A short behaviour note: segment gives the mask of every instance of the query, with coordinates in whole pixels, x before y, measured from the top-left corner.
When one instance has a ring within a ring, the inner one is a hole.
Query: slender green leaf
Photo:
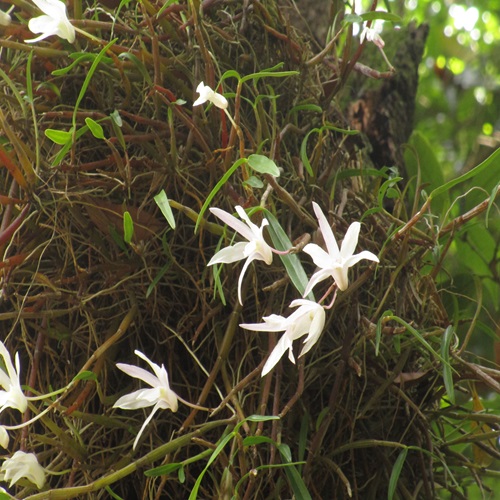
[[[289,446],[281,443],[278,447],[282,460],[287,466],[284,470],[291,487],[294,494],[295,498],[303,500],[313,500],[303,480],[301,475],[295,466],[291,464],[291,452]]]
[[[226,172],[216,185],[212,190],[206,199],[201,209],[196,222],[194,232],[196,233],[205,212],[210,204],[212,200],[218,192],[231,176],[237,169],[238,167],[247,162],[247,158],[241,158],[234,163]]]
[[[91,371],[83,371],[79,373],[74,377],[73,381],[89,381],[91,380],[98,383],[98,379],[95,373]]]
[[[134,230],[134,225],[133,220],[129,212],[125,211],[123,215],[123,223],[124,237],[124,241],[129,245],[131,241],[133,236]]]
[[[163,215],[172,229],[176,229],[176,225],[173,213],[170,206],[168,198],[164,190],[163,190],[155,196],[154,200],[160,209]]]
[[[182,463],[170,463],[168,464],[162,465],[146,471],[143,474],[148,477],[153,477],[170,474],[176,471],[182,467]]]
[[[169,268],[171,264],[171,262],[169,262],[163,266],[155,277],[152,281],[148,288],[146,292],[146,298],[148,298],[160,280],[164,275]]]
[[[443,364],[443,378],[444,384],[449,401],[453,404],[455,403],[455,394],[454,389],[453,376],[450,361],[450,343],[454,336],[454,331],[453,326],[449,325],[444,332],[441,344],[441,355],[445,361]]]
[[[408,448],[403,448],[399,454],[394,464],[391,474],[389,482],[388,493],[388,500],[392,500],[396,491],[397,486],[402,469],[408,453]]]
[[[467,180],[475,177],[481,173],[488,168],[498,168],[498,162],[500,155],[500,148],[499,148],[494,152],[486,159],[478,165],[464,174],[450,181],[435,189],[430,193],[429,197],[433,198],[437,196],[450,190],[454,186],[463,182]]]
[[[205,474],[211,465],[216,459],[228,442],[235,437],[235,432],[230,432],[229,434],[222,438],[210,457],[205,467],[199,475],[197,479],[189,496],[189,500],[196,500],[201,483],[201,482]]]
[[[302,296],[308,283],[308,279],[298,255],[294,254],[287,254],[285,255],[279,255],[291,281]],[[269,232],[274,246],[277,250],[284,251],[289,250],[293,246],[287,235],[277,220],[272,213],[265,209],[263,210],[269,223]],[[311,291],[308,296],[309,300],[314,300],[314,296]]]

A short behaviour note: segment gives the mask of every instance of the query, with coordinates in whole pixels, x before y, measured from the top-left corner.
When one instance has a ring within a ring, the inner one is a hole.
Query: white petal
[[[254,331],[260,331],[275,332],[282,331],[286,330],[287,326],[287,320],[282,316],[274,314],[266,317],[263,317],[264,323],[250,324],[240,324],[239,326],[242,328]]]
[[[362,251],[346,260],[346,266],[351,267],[357,263],[361,260],[367,259],[375,262],[379,262],[379,260],[377,256],[371,252],[367,251]]]
[[[309,333],[304,341],[304,345],[298,357],[300,357],[307,353],[319,339],[324,328],[325,322],[326,317],[324,308],[318,305],[318,308],[314,315],[313,319],[310,325]]]
[[[255,240],[255,236],[250,227],[246,224],[227,212],[218,208],[210,208],[210,211],[225,223],[249,241]],[[235,207],[238,213],[238,208],[242,207]]]
[[[144,354],[140,351],[136,349],[134,352],[137,356],[146,361],[153,370],[156,376],[157,381],[155,385],[162,385],[161,380],[165,377],[166,371],[163,365],[161,367],[157,364],[152,361]],[[168,388],[168,374],[166,378],[167,379],[166,384]]]
[[[339,290],[344,291],[348,288],[348,265],[343,266],[332,270],[332,276]]]
[[[9,435],[6,429],[2,426],[0,426],[0,446],[6,449],[8,448],[9,440],[10,440]]]
[[[122,371],[133,378],[137,378],[145,382],[152,387],[155,387],[159,385],[159,380],[152,374],[146,370],[138,366],[121,363],[117,363],[116,366]]]
[[[359,234],[361,226],[359,222],[353,222],[349,227],[342,243],[340,252],[342,259],[346,259],[352,256],[354,252],[358,242]]]
[[[319,269],[316,273],[313,274],[308,283],[304,292],[303,297],[306,297],[318,283],[326,279],[332,275],[330,270]]]
[[[149,423],[153,417],[155,413],[159,408],[159,406],[158,405],[153,408],[153,409],[151,413],[144,422],[140,429],[138,434],[135,439],[133,445],[133,449],[135,449],[138,442],[144,430]]]
[[[221,109],[226,109],[228,106],[228,102],[226,98],[222,95],[216,92],[215,91],[212,100],[213,104],[217,107]]]
[[[320,246],[310,243],[304,247],[303,251],[310,255],[316,265],[317,266],[324,269],[326,268],[330,268],[335,261],[335,259],[332,259],[331,255],[323,250]]]
[[[39,463],[35,455],[31,453],[26,453],[22,451],[17,451],[12,457],[5,460],[1,467],[1,471],[4,472],[4,476],[3,480],[8,481],[10,480],[10,486],[14,485],[21,478],[25,477],[33,483],[36,484],[39,489],[42,488],[45,482],[45,472],[43,468]]]
[[[339,254],[339,248],[332,230],[329,223],[321,209],[314,201],[313,206],[316,216],[317,217],[322,235],[329,254],[333,257],[337,257]]]
[[[200,96],[194,101],[192,106],[194,107],[200,105],[205,104],[203,103],[207,102],[207,99],[202,96]]]
[[[210,260],[207,265],[209,266],[220,263],[230,263],[245,259],[245,249],[247,245],[247,242],[239,242],[234,245],[224,248],[218,251]]]
[[[59,19],[66,16],[66,7],[64,3],[59,0],[33,0],[33,3],[45,14],[50,17],[55,19]]]
[[[292,344],[285,334],[279,340],[277,344],[271,353],[264,366],[261,375],[262,377],[271,371],[281,358],[287,349],[292,349]]]
[[[242,305],[241,291],[243,279],[247,269],[250,264],[254,259],[251,255],[250,257],[248,257],[244,264],[239,277],[238,282],[238,299],[240,304]]]
[[[131,410],[148,407],[152,406],[158,402],[160,395],[160,391],[159,387],[154,389],[140,389],[129,394],[123,396],[118,399],[113,406],[113,408],[119,408],[127,410]]]

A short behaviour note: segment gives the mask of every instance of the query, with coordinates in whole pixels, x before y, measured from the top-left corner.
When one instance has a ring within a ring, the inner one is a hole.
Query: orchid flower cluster
[[[270,372],[288,349],[289,360],[295,363],[292,341],[307,335],[299,357],[307,353],[319,339],[326,321],[325,307],[314,301],[305,299],[317,284],[332,277],[338,289],[344,291],[348,286],[348,269],[363,259],[379,262],[378,257],[367,250],[354,255],[358,241],[360,229],[360,222],[351,223],[340,248],[326,217],[317,203],[313,202],[313,206],[326,247],[326,251],[317,244],[309,243],[302,250],[311,256],[318,269],[311,277],[303,293],[303,298],[292,301],[290,307],[297,308],[289,317],[274,314],[262,318],[264,323],[251,324],[247,323],[240,324],[241,328],[256,331],[278,332],[283,331],[284,333],[271,353],[262,370],[262,377]],[[252,223],[242,207],[237,205],[236,211],[244,223],[232,215],[218,208],[212,208],[210,211],[247,240],[222,249],[213,256],[208,265],[220,263],[230,263],[246,259],[238,280],[238,300],[242,305],[241,287],[244,275],[253,260],[262,260],[269,266],[272,262],[273,249],[264,241],[263,230],[269,223],[264,217],[259,227]]]
[[[309,243],[302,250],[309,255],[319,268],[311,277],[304,291],[302,298],[293,300],[289,307],[297,309],[288,317],[275,314],[263,317],[263,323],[241,323],[240,327],[248,330],[270,332],[284,332],[263,367],[262,376],[268,374],[288,350],[289,360],[295,363],[293,351],[293,341],[306,336],[299,357],[305,355],[318,341],[324,328],[326,317],[325,309],[329,308],[306,298],[317,284],[331,277],[338,289],[344,291],[348,286],[348,269],[363,259],[379,262],[378,257],[367,250],[354,255],[358,240],[361,226],[359,222],[353,222],[348,229],[340,248],[326,217],[317,203],[313,202],[313,207],[326,247],[326,251],[317,244]],[[245,240],[221,249],[210,260],[207,265],[227,264],[245,260],[239,276],[237,289],[238,301],[242,305],[242,283],[247,270],[253,261],[262,261],[267,265],[272,265],[273,253],[281,253],[269,246],[264,237],[264,228],[270,224],[264,216],[259,226],[252,222],[249,216],[241,206],[236,206],[235,210],[239,218],[219,208],[210,208],[210,212],[241,236]],[[160,367],[136,349],[135,354],[148,363],[156,375],[153,375],[142,368],[118,362],[117,367],[128,375],[146,382],[152,389],[142,389],[120,397],[113,407],[129,410],[153,406],[153,410],[143,424],[133,444],[135,448],[143,431],[158,409],[169,409],[173,412],[177,411],[179,397],[170,389],[168,375],[163,365]],[[192,105],[197,106],[208,102],[227,112],[228,102],[226,98],[201,82],[196,89],[199,96]]]

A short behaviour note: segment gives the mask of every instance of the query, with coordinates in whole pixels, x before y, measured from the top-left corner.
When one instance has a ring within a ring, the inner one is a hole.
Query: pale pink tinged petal
[[[361,226],[359,222],[353,222],[349,227],[346,233],[343,241],[341,247],[340,253],[342,258],[346,259],[352,256],[354,252],[358,242],[359,234]]]
[[[326,252],[319,246],[313,243],[309,243],[304,247],[303,251],[310,255],[316,265],[321,268],[327,268],[331,267],[334,260],[331,255]]]
[[[240,304],[242,305],[241,291],[243,279],[243,278],[250,263],[254,260],[251,255],[245,262],[241,271],[238,281],[238,299]]]
[[[230,263],[238,261],[243,259],[246,257],[245,253],[245,249],[248,243],[246,242],[239,242],[234,245],[224,248],[218,251],[210,260],[207,265],[208,266],[220,263]]]
[[[225,223],[244,237],[250,241],[254,239],[254,235],[251,229],[243,222],[239,220],[232,215],[225,211],[218,208],[210,208],[210,211]],[[235,208],[238,209],[238,207]]]
[[[367,251],[363,251],[347,259],[345,264],[347,267],[351,267],[357,263],[362,260],[370,260],[378,263],[379,261],[378,257],[374,254],[371,252]]]
[[[284,334],[279,340],[277,344],[271,353],[264,366],[262,371],[261,376],[262,377],[269,373],[274,367],[278,362],[287,350],[291,348],[291,343],[287,337]]]
[[[320,270],[313,274],[309,281],[308,285],[307,285],[303,295],[303,297],[306,297],[318,283],[326,279],[331,276],[331,274],[330,270],[326,270],[320,269]]]
[[[339,248],[332,230],[329,223],[321,209],[317,203],[313,202],[313,206],[325,244],[327,248],[329,255],[336,258],[339,254]]]

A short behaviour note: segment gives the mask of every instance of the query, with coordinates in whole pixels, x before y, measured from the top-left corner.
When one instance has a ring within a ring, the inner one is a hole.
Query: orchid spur
[[[274,332],[284,331],[284,333],[271,353],[263,368],[261,377],[270,372],[288,349],[289,353],[288,356],[291,362],[295,363],[295,359],[293,353],[293,341],[307,334],[303,347],[298,357],[300,357],[307,353],[318,340],[323,330],[325,323],[325,311],[323,307],[315,302],[305,299],[295,299],[289,306],[299,308],[286,318],[282,316],[274,314],[269,316],[263,317],[264,323],[254,324],[240,324],[240,327],[248,330]]]
[[[41,35],[33,39],[25,40],[28,43],[35,43],[55,34],[73,44],[76,34],[75,29],[68,19],[65,3],[59,0],[33,0],[34,4],[45,14],[34,18],[29,21],[28,28],[35,34],[41,33]]]
[[[124,396],[120,397],[112,407],[130,410],[149,407],[154,405],[153,410],[143,424],[133,444],[134,450],[145,428],[151,420],[158,409],[169,409],[173,412],[176,412],[178,408],[178,399],[176,393],[170,389],[168,374],[164,366],[159,366],[144,355],[141,351],[135,350],[134,353],[139,357],[148,363],[153,370],[154,375],[142,368],[132,365],[117,362],[116,366],[125,373],[130,376],[142,380],[152,387],[151,389],[140,389]]]
[[[193,106],[197,106],[203,104],[208,101],[213,103],[217,107],[221,109],[227,109],[228,105],[228,101],[223,95],[216,92],[208,86],[207,87],[202,80],[197,87],[196,92],[200,94],[199,96],[193,104]]]
[[[209,266],[220,263],[232,263],[246,258],[246,261],[240,274],[238,282],[238,299],[240,304],[242,304],[241,289],[244,275],[248,267],[253,260],[262,260],[268,265],[272,264],[273,254],[273,250],[265,241],[263,235],[263,229],[268,223],[267,219],[263,218],[260,228],[251,221],[244,209],[240,206],[235,207],[237,213],[244,222],[242,222],[227,212],[218,208],[210,208],[211,212],[225,223],[236,231],[248,241],[246,242],[239,242],[231,246],[222,249],[216,253],[208,263]]]
[[[378,257],[371,252],[363,251],[354,255],[354,251],[357,245],[361,226],[359,222],[353,222],[348,229],[341,246],[340,250],[328,221],[318,205],[313,201],[313,206],[326,247],[326,251],[317,244],[310,243],[305,246],[303,251],[311,256],[314,262],[319,268],[310,279],[304,292],[304,297],[308,295],[315,285],[329,277],[333,278],[339,290],[343,291],[347,289],[348,285],[348,269],[363,259],[379,262]]]

